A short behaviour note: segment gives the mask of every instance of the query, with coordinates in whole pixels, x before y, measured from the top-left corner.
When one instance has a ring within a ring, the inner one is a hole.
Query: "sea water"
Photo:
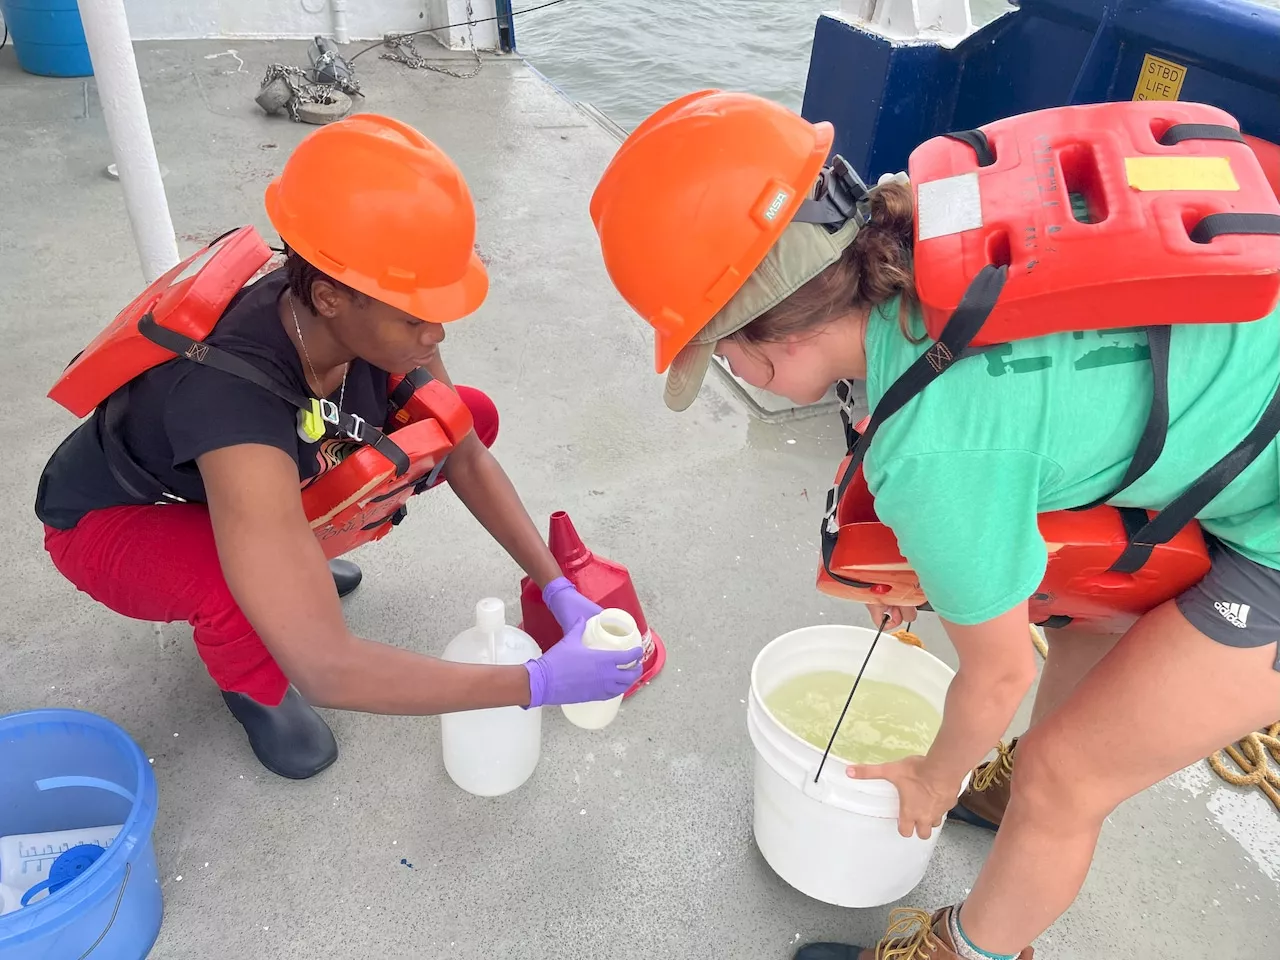
[[[696,90],[711,88],[749,91],[801,110],[815,29],[820,14],[842,6],[832,0],[634,0],[628,3],[563,3],[514,20],[519,52],[573,99],[590,102],[628,131],[654,110],[674,98]],[[975,25],[986,24],[1008,8],[1004,0],[970,0]],[[529,0],[513,4],[517,9],[538,5]],[[1272,6],[1280,0],[1262,0]]]
[[[941,714],[923,695],[898,684],[864,678],[859,684],[832,748],[833,755],[849,763],[879,764],[926,753],[941,726]],[[779,723],[819,750],[825,749],[854,682],[855,674],[838,671],[820,671],[799,675],[781,684],[765,697],[765,705]]]

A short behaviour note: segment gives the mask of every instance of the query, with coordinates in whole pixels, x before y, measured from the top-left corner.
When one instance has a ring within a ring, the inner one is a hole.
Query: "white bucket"
[[[898,792],[888,780],[858,781],[846,777],[846,763],[833,755],[827,759],[818,783],[814,782],[823,753],[780,725],[763,701],[779,685],[800,674],[834,669],[856,675],[875,635],[869,628],[834,624],[801,628],[775,639],[761,651],[752,667],[747,726],[756,751],[754,783],[754,836],[764,858],[783,880],[809,897],[838,906],[864,908],[890,903],[909,893],[923,877],[941,829],[934,829],[929,840],[898,835]],[[954,671],[931,653],[883,635],[864,673],[864,678],[897,683],[922,695],[941,712]]]

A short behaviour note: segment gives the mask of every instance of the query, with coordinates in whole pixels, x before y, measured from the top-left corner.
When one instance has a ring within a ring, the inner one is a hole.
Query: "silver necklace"
[[[300,326],[293,298],[291,292],[288,296],[291,314],[298,338],[317,393],[321,391],[321,381],[311,360]],[[345,395],[345,389],[350,363],[348,362],[344,370],[340,391],[340,395],[337,407],[339,415],[341,414]]]

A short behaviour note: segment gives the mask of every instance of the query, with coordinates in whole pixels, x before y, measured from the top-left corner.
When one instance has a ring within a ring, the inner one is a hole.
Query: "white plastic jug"
[[[595,649],[627,650],[643,645],[641,634],[633,617],[623,609],[608,608],[587,621],[584,628],[583,639],[584,645]],[[579,727],[586,729],[600,729],[612,722],[618,713],[623,697],[619,696],[609,700],[562,705],[562,710],[566,718]]]
[[[20,896],[48,877],[48,870],[60,855],[76,845],[93,844],[106,849],[114,840],[123,825],[116,824],[92,828],[68,830],[34,834],[11,835],[0,837],[0,883],[8,887]]]
[[[542,708],[526,709],[515,706],[443,714],[440,718],[444,765],[451,779],[462,789],[479,796],[498,796],[517,789],[532,775],[540,757]],[[442,656],[444,660],[466,663],[521,665],[541,655],[540,648],[529,635],[505,622],[505,604],[498,598],[484,598],[476,606],[476,623],[449,643]]]

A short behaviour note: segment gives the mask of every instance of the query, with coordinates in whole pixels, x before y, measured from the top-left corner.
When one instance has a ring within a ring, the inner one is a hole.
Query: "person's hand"
[[[567,578],[559,577],[547,585],[543,590],[543,600],[552,613],[562,630],[568,631],[578,619],[587,620],[602,612],[602,607],[582,596]]]
[[[628,651],[602,650],[588,647],[583,643],[584,619],[578,619],[559,642],[538,658],[527,661],[525,665],[529,673],[530,695],[529,707],[609,700],[622,694],[639,679],[642,669],[643,648],[638,646]]]
[[[879,604],[870,603],[865,605],[874,625],[879,628],[886,614],[890,619],[884,626],[884,630],[891,631],[908,623],[914,622],[917,618],[917,611],[915,607],[895,606],[887,606]]]
[[[960,783],[941,777],[932,771],[925,756],[912,756],[891,763],[872,765],[851,765],[845,770],[848,778],[862,780],[883,779],[893,783],[899,794],[899,834],[904,837],[918,836],[928,840],[934,828],[940,826],[948,811],[954,806],[960,792]]]

